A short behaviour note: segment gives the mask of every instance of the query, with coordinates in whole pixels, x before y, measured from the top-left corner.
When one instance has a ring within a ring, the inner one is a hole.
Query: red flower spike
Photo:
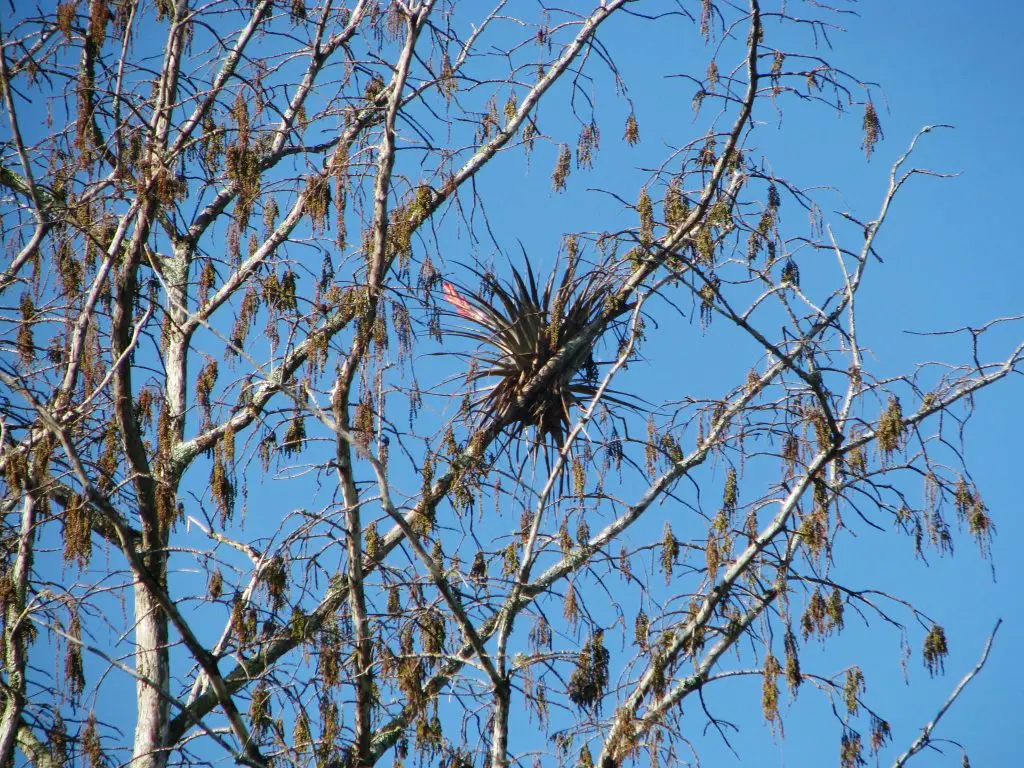
[[[443,290],[446,300],[453,305],[461,316],[478,323],[487,323],[487,316],[481,311],[472,306],[458,291],[454,285],[446,281],[443,285]]]

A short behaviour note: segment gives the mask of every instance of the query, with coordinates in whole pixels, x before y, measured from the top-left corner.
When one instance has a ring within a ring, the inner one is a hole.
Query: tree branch
[[[980,659],[975,666],[959,683],[931,721],[923,728],[921,733],[906,752],[901,755],[893,764],[893,768],[902,768],[908,760],[929,745],[931,741],[931,735],[941,719],[953,705],[973,678],[979,674],[987,661],[997,631],[1002,623],[1002,619],[998,619],[986,642]]]

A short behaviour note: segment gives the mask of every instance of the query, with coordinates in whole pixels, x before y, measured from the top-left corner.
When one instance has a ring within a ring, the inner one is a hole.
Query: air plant
[[[481,275],[484,285],[479,294],[444,283],[444,297],[472,327],[455,329],[449,332],[481,343],[482,349],[478,351],[466,377],[468,383],[497,380],[477,390],[471,405],[472,412],[500,419],[513,438],[529,427],[535,427],[538,445],[551,444],[560,450],[570,429],[573,407],[591,398],[597,392],[597,368],[592,356],[593,344],[582,345],[545,387],[530,396],[521,411],[513,411],[538,372],[567,344],[600,315],[613,288],[610,272],[599,268],[578,277],[576,259],[571,258],[559,280],[557,267],[541,291],[528,257],[525,261],[526,279],[516,270],[510,283],[504,283],[489,275]],[[618,398],[608,397],[608,401],[623,404]]]

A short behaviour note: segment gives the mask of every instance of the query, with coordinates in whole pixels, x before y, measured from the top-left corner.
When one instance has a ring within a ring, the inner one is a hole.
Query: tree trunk
[[[142,678],[136,682],[138,714],[135,735],[132,764],[133,768],[165,768],[168,756],[168,746],[167,742],[169,719],[168,698],[169,686],[168,635],[167,618],[157,603],[142,584],[137,584],[135,590],[136,628],[136,670]]]
[[[10,575],[13,588],[13,595],[5,615],[4,640],[6,651],[6,702],[0,722],[0,766],[10,765],[18,729],[21,723],[21,716],[25,703],[26,683],[25,679],[26,659],[26,649],[23,634],[23,622],[30,621],[24,614],[28,576],[31,570],[32,547],[35,524],[35,499],[32,493],[26,492],[24,496],[17,556]]]

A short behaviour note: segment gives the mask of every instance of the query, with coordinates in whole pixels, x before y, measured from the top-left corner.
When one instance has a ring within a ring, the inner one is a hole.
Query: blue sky
[[[923,142],[913,164],[962,175],[952,179],[917,178],[901,194],[877,243],[885,264],[874,263],[859,302],[861,339],[870,349],[868,365],[880,374],[894,374],[924,360],[965,361],[971,355],[967,338],[913,335],[905,332],[947,330],[1023,311],[1024,267],[1016,234],[1018,206],[1014,192],[1024,168],[1017,144],[1022,115],[1016,93],[1019,50],[1024,42],[1024,8],[1015,2],[989,2],[983,11],[967,3],[899,0],[846,5],[860,14],[842,17],[848,33],[830,35],[833,49],[820,51],[829,61],[880,87],[871,89],[886,134],[869,163],[863,157],[860,107],[841,117],[789,101],[781,118],[767,103],[759,106],[754,119],[765,122],[753,142],[772,159],[774,171],[804,186],[834,186],[820,195],[826,215],[846,210],[868,220],[876,214],[892,162],[924,124],[949,123],[956,129],[933,132]],[[895,746],[905,748],[976,659],[997,617],[1005,619],[988,666],[945,718],[936,736],[959,738],[975,765],[1002,764],[1015,753],[1024,705],[1024,673],[1015,654],[1024,644],[1024,573],[1016,544],[1024,538],[1017,477],[1024,425],[1019,380],[1009,380],[981,393],[966,439],[967,462],[999,529],[993,548],[994,574],[965,533],[957,538],[957,558],[914,560],[910,538],[861,529],[838,545],[845,579],[864,588],[893,588],[947,628],[951,649],[944,677],[930,679],[920,660],[921,627],[907,637],[913,654],[906,668],[912,687],[905,686],[900,637],[877,621],[862,630],[855,621],[820,654],[811,642],[805,658],[825,673],[839,673],[854,662],[865,668],[869,699],[893,725]],[[605,135],[593,171],[572,171],[570,196],[552,193],[550,176],[557,147],[539,145],[526,169],[518,152],[499,157],[479,180],[491,226],[503,252],[516,256],[519,238],[545,270],[563,232],[633,224],[633,213],[601,192],[580,193],[586,188],[610,187],[634,202],[651,164],[698,130],[690,105],[693,88],[679,80],[645,77],[654,68],[672,71],[665,56],[678,57],[678,70],[704,71],[708,55],[693,33],[679,46],[672,27],[619,19],[602,31],[601,39],[612,48],[637,108],[644,144],[632,150],[620,140],[628,106],[595,86]],[[708,689],[708,704],[722,717],[750,722],[733,742],[743,760],[736,760],[714,735],[700,741],[705,764],[819,765],[837,760],[839,729],[826,704],[806,687],[787,716],[784,740],[759,724],[760,679],[740,678]],[[678,385],[689,394],[718,395],[752,364],[744,348],[714,344],[694,320],[644,349],[652,365],[669,363],[670,379],[656,383],[659,393]],[[475,245],[453,225],[442,233],[440,258],[452,275],[460,275],[458,261],[498,259],[495,248],[484,240]],[[293,508],[295,491],[254,485],[247,535],[261,535],[260,507]],[[1005,354],[1021,336],[1022,324],[1010,324],[990,335],[982,358]],[[942,762],[927,754],[916,758],[916,766],[960,764],[956,748]],[[541,127],[572,136],[568,125],[544,122],[551,107],[541,107]],[[711,498],[720,493],[724,467],[709,472]],[[623,381],[643,383],[647,367],[634,364]],[[196,489],[204,487],[206,471],[198,467],[189,476]],[[697,729],[704,725],[696,699],[687,703]],[[506,512],[489,534],[519,523]],[[179,533],[182,544],[197,544],[202,538],[195,531]],[[805,214],[788,204],[781,214],[794,222]],[[800,263],[812,285],[819,266]],[[441,347],[426,341],[420,351],[437,352]],[[194,588],[201,593],[205,576],[196,574]]]
[[[883,307],[905,292],[900,312],[861,312],[881,366],[908,353],[919,360],[962,357],[966,346],[963,339],[953,348],[947,337],[929,339],[886,332],[890,330],[933,330],[954,328],[1024,311],[1024,267],[1014,233],[1020,210],[1014,189],[1024,167],[1016,145],[1022,115],[1019,100],[1013,98],[1015,62],[1022,42],[1022,7],[1016,3],[901,2],[862,4],[861,19],[850,22],[851,34],[836,43],[851,54],[850,68],[883,84],[889,107],[882,119],[887,137],[871,167],[879,184],[886,164],[919,125],[950,122],[957,129],[933,135],[923,148],[918,162],[942,170],[963,172],[959,179],[942,181],[922,179],[902,196],[881,242],[886,254],[885,276],[869,288]],[[997,582],[963,544],[955,561],[932,562],[931,569],[906,569],[882,562],[876,565],[879,580],[896,570],[921,595],[920,607],[944,618],[952,649],[946,679],[936,684],[915,668],[916,695],[898,701],[906,721],[923,723],[946,692],[977,660],[985,637],[999,616],[1005,619],[987,667],[944,720],[939,735],[961,738],[975,765],[1000,764],[1020,752],[1015,739],[1021,725],[1024,677],[1016,652],[1024,645],[1024,622],[1020,614],[1024,574],[1016,544],[1024,533],[1019,490],[1019,457],[1024,446],[1024,410],[1020,408],[1019,380],[1001,383],[978,399],[978,408],[966,440],[967,460],[998,525],[994,556]],[[1020,339],[1020,324],[1008,328],[990,348],[992,356]],[[921,765],[949,764],[923,754],[917,758]]]
[[[1024,8],[1006,1],[977,6],[953,1],[840,4],[859,13],[842,21],[848,32],[831,34],[827,59],[865,81],[878,82],[871,90],[886,136],[867,163],[861,145],[861,109],[854,108],[842,118],[789,101],[781,120],[762,103],[754,118],[776,125],[758,131],[754,142],[772,158],[776,172],[806,186],[835,186],[837,193],[821,195],[826,213],[849,211],[863,220],[875,218],[892,163],[925,124],[952,124],[923,138],[912,165],[960,175],[955,179],[916,178],[897,199],[878,243],[885,264],[876,264],[859,299],[860,340],[870,348],[868,361],[878,375],[906,372],[909,362],[970,359],[969,336],[922,336],[910,332],[948,330],[1024,312],[1024,261],[1020,257],[1016,188],[1024,170],[1017,146],[1023,114],[1015,92]],[[863,529],[838,552],[850,584],[892,590],[909,598],[947,629],[951,650],[944,676],[931,679],[920,661],[922,630],[915,628],[907,638],[913,653],[905,669],[911,687],[906,686],[898,635],[876,621],[868,629],[849,629],[819,657],[820,670],[838,672],[858,662],[866,672],[869,699],[893,725],[894,747],[886,755],[890,762],[931,718],[962,676],[976,664],[988,634],[1001,616],[1004,620],[987,666],[941,723],[937,738],[958,738],[976,766],[1001,764],[1019,751],[1024,674],[1016,655],[1024,647],[1024,571],[1017,548],[1024,531],[1020,512],[1018,457],[1024,447],[1019,379],[1008,379],[978,396],[977,408],[965,437],[967,462],[998,527],[991,570],[965,533],[957,539],[957,557],[928,556],[928,565],[914,558],[910,539]],[[692,61],[706,64],[706,51],[688,43],[673,49],[673,31],[622,20],[604,31],[601,39],[623,46],[616,58],[636,104],[643,140],[661,139],[670,145],[689,129],[692,87],[676,87],[678,81],[644,79],[647,67],[666,69],[664,56],[679,56],[681,70]],[[734,742],[741,761],[713,738],[701,739],[707,764],[825,765],[838,758],[838,727],[822,700],[806,689],[788,716],[784,739],[746,727]],[[596,192],[586,201],[595,208],[583,213],[578,200],[551,195],[547,215],[524,232],[515,216],[520,204],[537,211],[533,196],[542,194],[555,151],[536,153],[530,175],[540,184],[524,179],[521,187],[502,179],[508,200],[492,222],[500,240],[504,235],[542,241],[560,222],[610,217],[622,209]],[[623,180],[645,163],[619,142],[611,121],[595,169],[572,178],[569,185],[631,189]],[[730,682],[707,696],[719,715],[732,719],[738,707],[756,718],[759,709],[759,680]],[[1008,353],[1021,338],[1021,323],[1007,325],[985,340],[989,358]],[[955,746],[940,760],[935,754],[917,755],[916,765],[959,765],[960,752]],[[644,348],[653,363],[680,353],[674,344]],[[680,379],[696,388],[715,389],[716,382],[695,382],[686,367],[686,347],[680,362]],[[738,363],[723,350],[707,367],[730,369]],[[687,704],[701,724],[697,702]],[[654,140],[652,155],[664,149]]]
[[[881,83],[888,108],[881,115],[886,138],[870,164],[860,163],[851,140],[859,129],[859,115],[851,115],[842,127],[819,124],[823,143],[843,136],[826,155],[839,167],[831,179],[833,162],[818,164],[820,179],[800,174],[803,179],[840,185],[853,210],[873,212],[889,166],[921,125],[947,122],[956,128],[928,136],[914,164],[963,175],[951,180],[919,179],[900,197],[879,243],[886,261],[867,288],[860,316],[861,329],[881,368],[897,367],[899,359],[964,359],[966,339],[910,337],[901,331],[950,329],[1024,311],[1024,266],[1015,232],[1021,209],[1015,192],[1024,164],[1016,147],[1022,115],[1019,100],[1012,97],[1024,17],[1019,3],[896,2],[859,4],[860,19],[849,19],[849,35],[834,37],[837,59],[864,79]],[[978,408],[966,440],[967,460],[999,527],[994,547],[995,581],[964,540],[954,561],[931,558],[931,567],[907,566],[908,541],[893,552],[869,534],[860,540],[856,557],[864,560],[866,583],[880,586],[898,581],[917,596],[919,606],[947,626],[952,650],[945,680],[929,680],[916,657],[910,664],[913,692],[901,688],[898,659],[882,651],[880,669],[894,681],[892,705],[898,743],[907,744],[908,728],[930,719],[955,682],[975,664],[986,636],[999,616],[1005,619],[987,667],[944,720],[938,735],[962,739],[975,765],[999,765],[1019,751],[1016,741],[1024,698],[1024,675],[1016,654],[1024,644],[1024,622],[1020,614],[1024,574],[1016,544],[1024,533],[1019,488],[1019,457],[1024,444],[1024,410],[1020,408],[1019,381],[1010,380],[978,397]],[[1009,326],[988,349],[993,356],[1020,339],[1020,324]],[[798,738],[779,752],[779,765],[802,765]],[[805,162],[807,144],[797,140],[785,144],[796,162]],[[956,764],[955,756],[941,762],[931,755],[915,758],[920,765]]]

